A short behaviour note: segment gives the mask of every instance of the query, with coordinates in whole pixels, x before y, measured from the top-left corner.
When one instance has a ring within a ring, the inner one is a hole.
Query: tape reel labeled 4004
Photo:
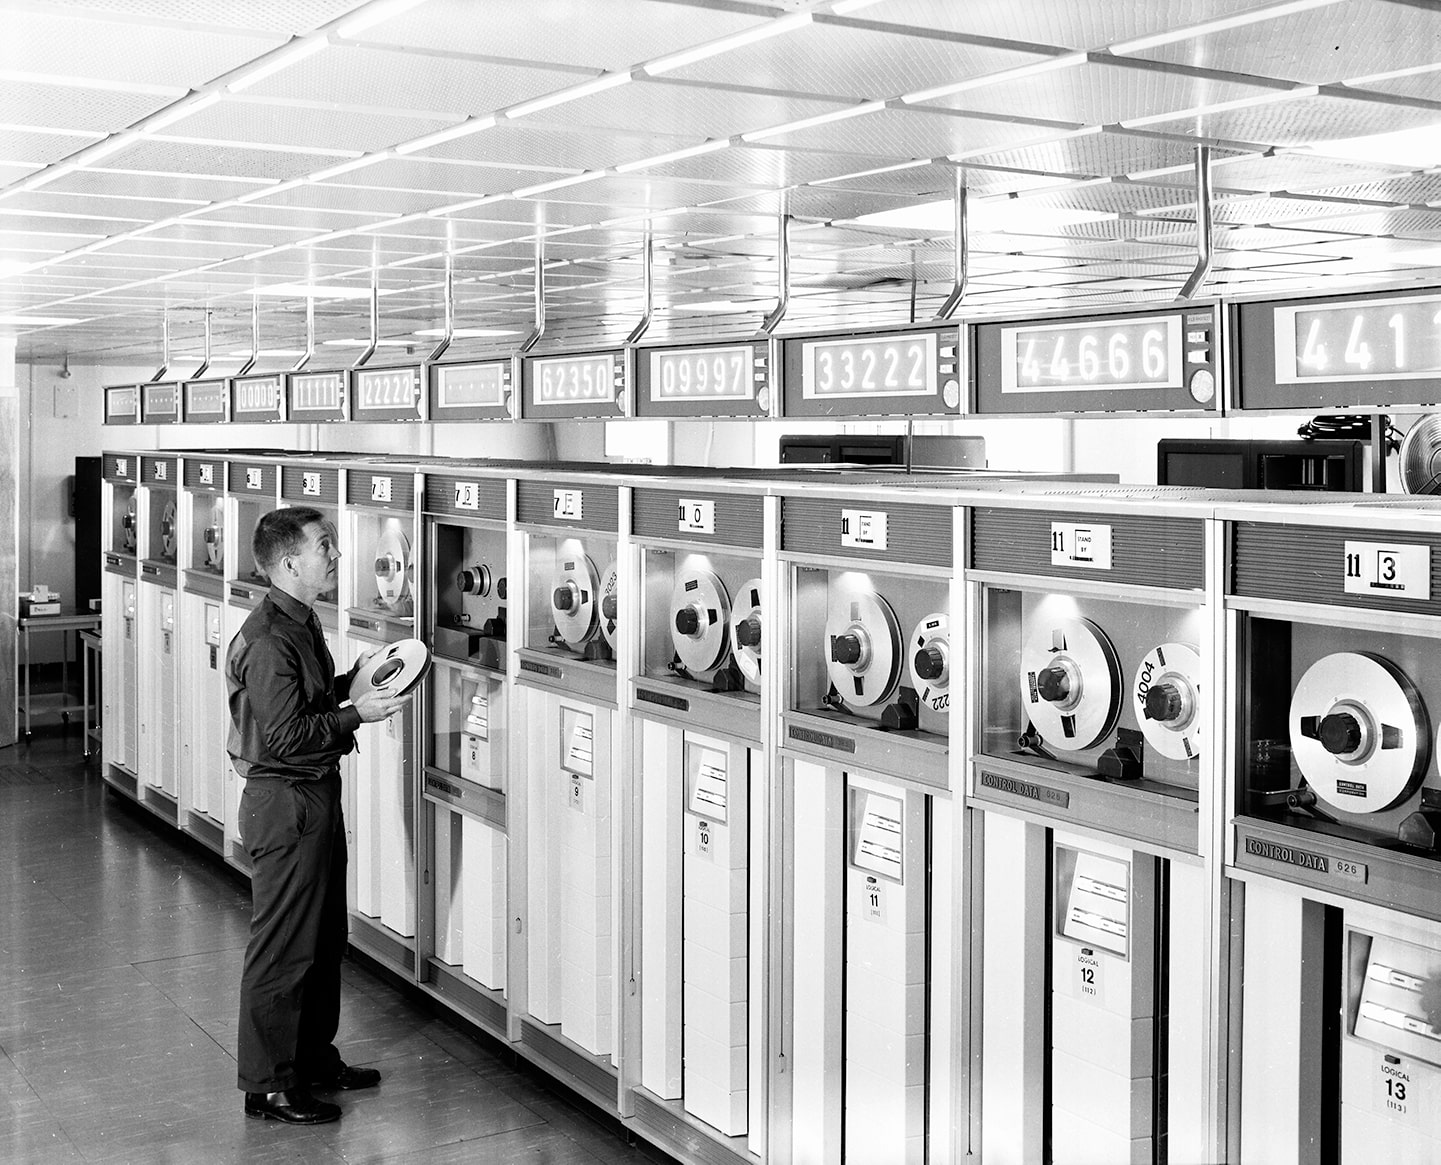
[[[411,638],[388,644],[371,657],[352,679],[350,694],[352,700],[372,691],[384,690],[395,696],[405,695],[424,679],[431,666],[431,654],[421,639]]]

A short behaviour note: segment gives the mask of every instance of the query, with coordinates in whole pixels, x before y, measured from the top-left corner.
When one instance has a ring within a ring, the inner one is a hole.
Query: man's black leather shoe
[[[332,1090],[354,1090],[370,1088],[378,1085],[381,1079],[381,1075],[378,1069],[341,1065],[339,1069],[328,1076],[314,1078],[309,1082],[313,1088]]]
[[[317,1100],[304,1088],[293,1088],[287,1090],[270,1093],[245,1092],[245,1112],[248,1117],[271,1119],[293,1124],[322,1124],[338,1120],[342,1114],[341,1108],[333,1103]]]

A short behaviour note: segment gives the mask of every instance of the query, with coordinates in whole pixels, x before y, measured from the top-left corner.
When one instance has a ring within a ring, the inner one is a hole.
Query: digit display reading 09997
[[[650,352],[650,396],[652,400],[716,399],[747,400],[755,394],[752,370],[754,357],[752,349],[746,346],[702,349],[658,350]]]
[[[1181,318],[1177,316],[1121,319],[1102,318],[1048,325],[1006,327],[1001,330],[1001,390],[1006,393],[1043,392],[1063,388],[1085,389],[1164,388],[1181,385]]]

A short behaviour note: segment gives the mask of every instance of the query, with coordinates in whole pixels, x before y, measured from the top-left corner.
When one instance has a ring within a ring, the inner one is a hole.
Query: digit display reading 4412
[[[1275,378],[1277,384],[1387,380],[1430,379],[1441,375],[1441,295],[1357,298],[1342,302],[1296,303],[1275,307]]]

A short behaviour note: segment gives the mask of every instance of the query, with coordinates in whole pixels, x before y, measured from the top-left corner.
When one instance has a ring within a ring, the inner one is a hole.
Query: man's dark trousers
[[[238,1085],[248,1092],[279,1092],[333,1075],[342,1063],[334,1042],[340,1014],[340,966],[347,942],[346,873],[347,860],[339,775],[315,780],[288,780],[276,777],[252,777],[246,781],[239,808],[239,834],[251,861],[252,921],[241,981],[238,1051]]]

